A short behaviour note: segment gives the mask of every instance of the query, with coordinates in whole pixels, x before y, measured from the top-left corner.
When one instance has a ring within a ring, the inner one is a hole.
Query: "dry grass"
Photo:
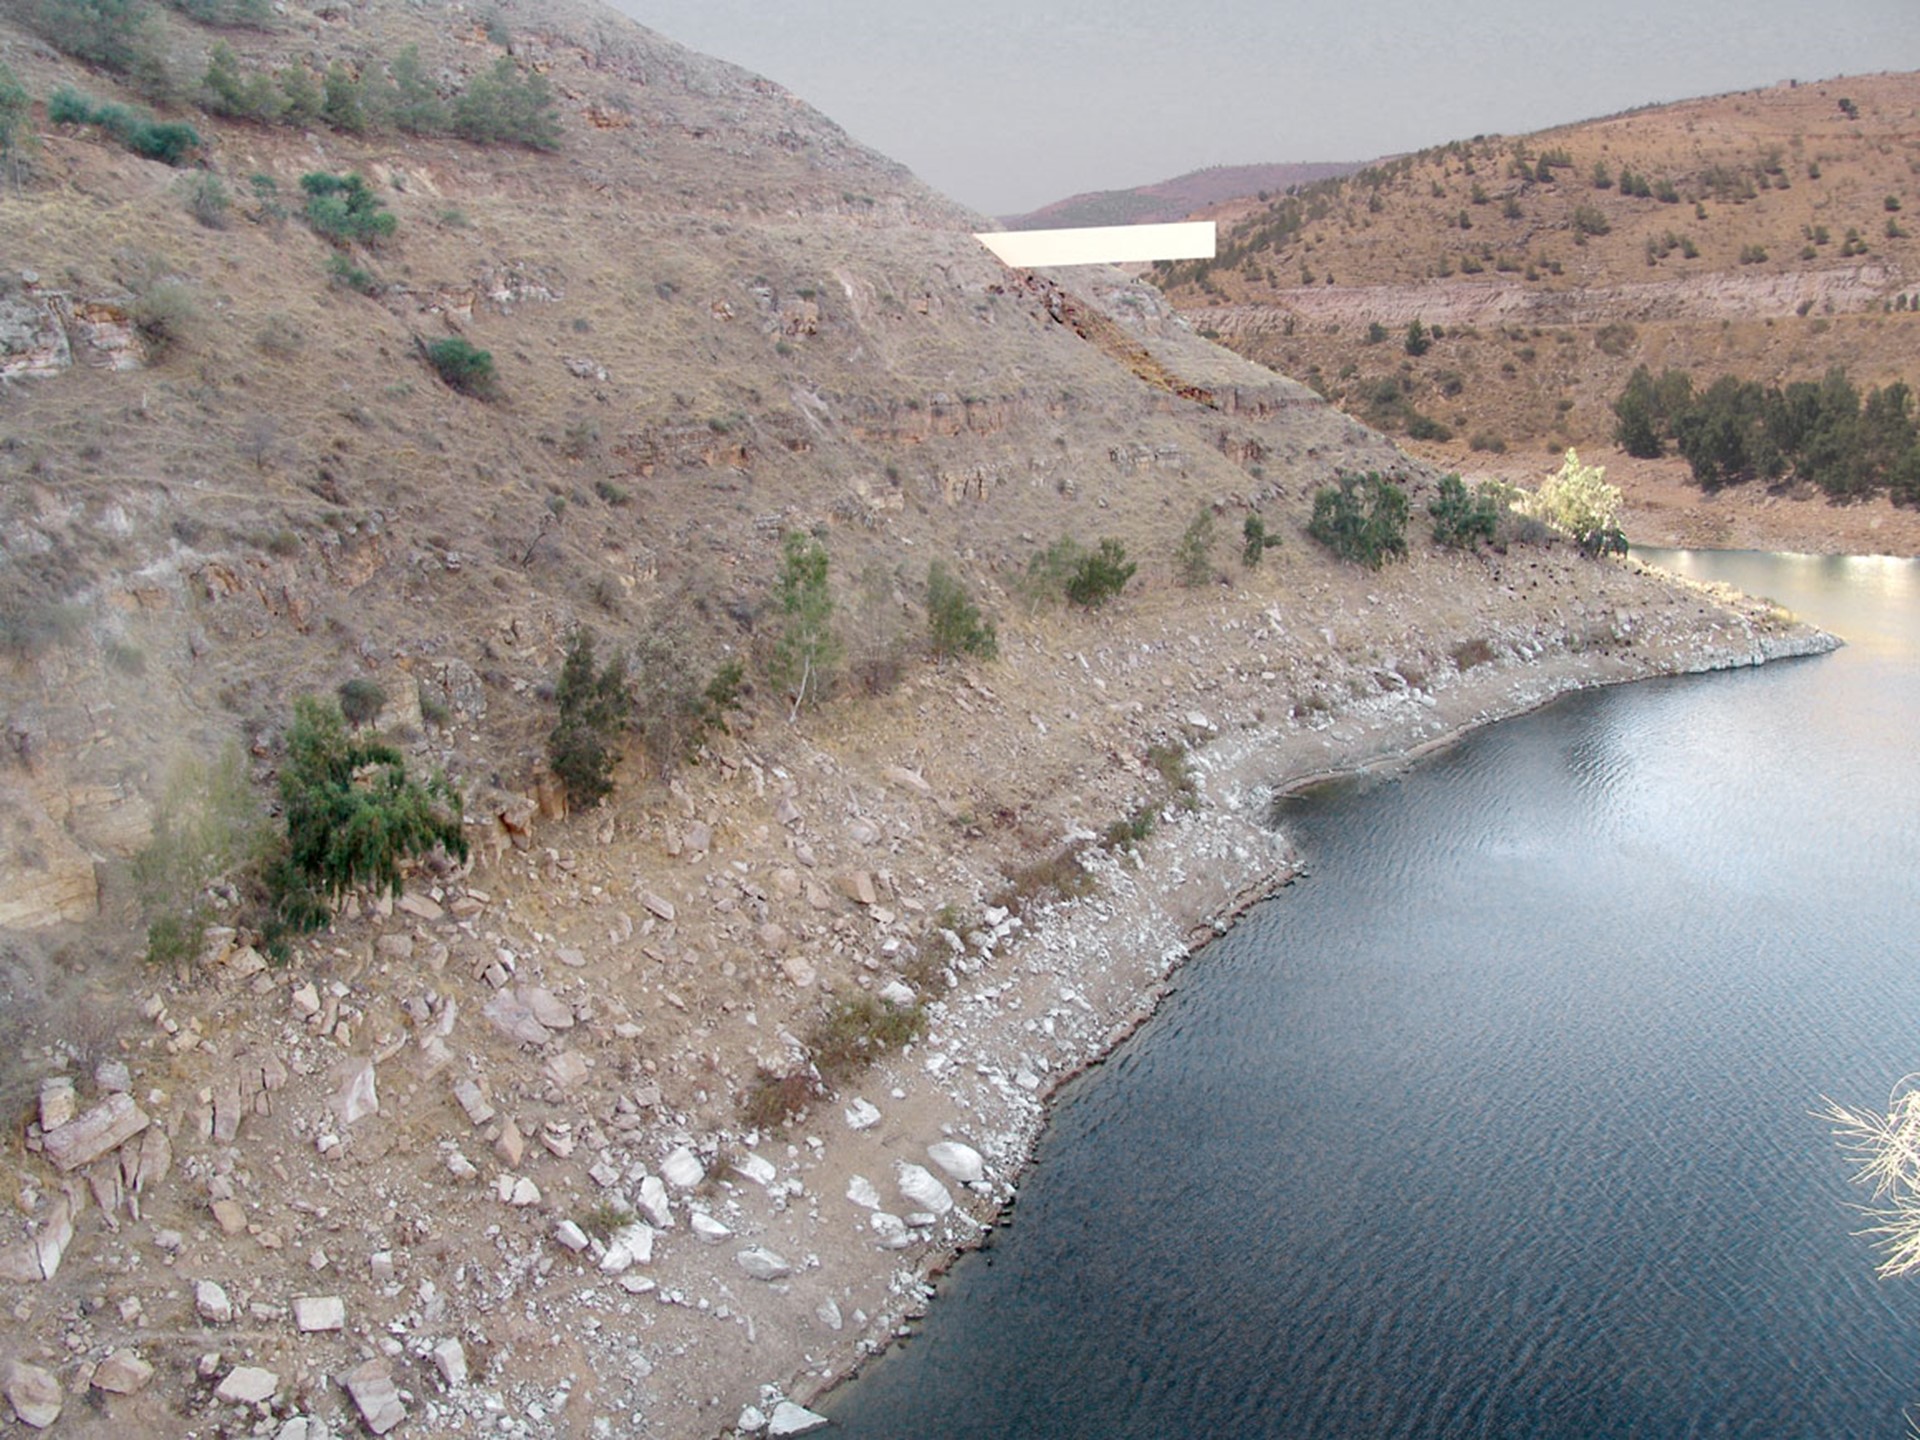
[[[1872,1240],[1883,1255],[1877,1271],[1884,1278],[1902,1277],[1920,1270],[1920,1089],[1900,1093],[1900,1087],[1920,1077],[1908,1076],[1900,1082],[1886,1112],[1847,1106],[1828,1099],[1819,1114],[1831,1125],[1843,1153],[1858,1166],[1854,1181],[1867,1189],[1874,1203],[1861,1208],[1873,1223],[1858,1233]]]

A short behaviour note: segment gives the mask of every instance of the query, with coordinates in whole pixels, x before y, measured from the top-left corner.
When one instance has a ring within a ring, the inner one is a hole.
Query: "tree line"
[[[1636,368],[1613,404],[1616,443],[1636,458],[1659,458],[1671,449],[1688,462],[1695,482],[1708,489],[1755,479],[1773,481],[1790,478],[1814,484],[1833,497],[1852,498],[1884,491],[1900,503],[1920,503],[1920,434],[1913,391],[1901,380],[1861,392],[1842,367],[1835,366],[1820,380],[1767,385],[1725,374],[1697,393],[1688,372],[1670,367],[1656,377],[1645,365]]]

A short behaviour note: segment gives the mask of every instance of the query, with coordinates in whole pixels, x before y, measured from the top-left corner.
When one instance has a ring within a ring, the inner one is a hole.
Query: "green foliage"
[[[212,881],[258,861],[269,843],[268,824],[248,777],[246,756],[237,744],[229,744],[212,763],[190,758],[172,768],[155,810],[152,838],[131,861],[132,886],[148,935],[148,958],[155,963],[173,963],[193,958],[211,914],[203,892]]]
[[[1622,497],[1619,489],[1605,482],[1605,467],[1583,465],[1573,449],[1567,450],[1562,466],[1536,491],[1528,507],[1531,513],[1572,537],[1587,554],[1625,553],[1625,541],[1617,522]]]
[[[371,722],[388,702],[386,692],[377,682],[365,677],[356,677],[343,682],[337,689],[337,697],[342,715],[348,724],[357,729]]]
[[[393,234],[397,227],[397,219],[357,172],[343,176],[325,172],[312,172],[302,177],[301,186],[307,197],[304,214],[309,225],[324,237],[339,245],[358,243],[373,245]]]
[[[272,29],[275,19],[271,0],[164,0],[169,6],[201,24],[223,28]]]
[[[442,339],[426,346],[427,357],[444,382],[456,390],[479,399],[491,399],[497,393],[491,353],[477,348],[463,337],[455,336]]]
[[[514,143],[548,151],[559,148],[561,134],[557,106],[546,78],[535,71],[522,73],[511,58],[502,56],[490,71],[473,79],[452,106],[451,123],[454,134],[478,143]]]
[[[1372,471],[1363,476],[1340,475],[1337,485],[1318,488],[1307,532],[1341,558],[1378,570],[1388,559],[1406,556],[1405,530],[1408,516],[1408,502],[1405,490]]]
[[[325,104],[324,92],[313,74],[303,63],[297,62],[276,72],[275,80],[284,102],[281,116],[286,123],[297,126],[307,126],[321,122]]]
[[[262,72],[246,73],[232,49],[224,40],[213,45],[201,82],[203,106],[212,113],[268,125],[279,119],[288,103],[272,77]]]
[[[635,641],[630,669],[631,723],[637,727],[655,774],[665,774],[694,756],[707,736],[723,726],[727,713],[737,708],[745,673],[738,659],[725,662],[701,685],[700,668],[686,635],[671,624],[654,623],[642,629]]]
[[[226,228],[231,204],[231,196],[221,178],[209,171],[194,171],[186,178],[184,189],[186,207],[195,220],[206,228],[218,230]]]
[[[1118,539],[1103,538],[1094,552],[1082,555],[1063,588],[1067,602],[1090,609],[1099,607],[1120,593],[1136,572],[1137,566],[1126,558],[1124,546]]]
[[[1183,532],[1174,551],[1174,571],[1177,582],[1185,588],[1196,588],[1210,582],[1214,577],[1212,553],[1217,536],[1215,518],[1210,506],[1202,506]]]
[[[1429,513],[1433,521],[1433,540],[1444,547],[1473,549],[1482,541],[1491,543],[1495,538],[1501,510],[1499,499],[1483,487],[1470,494],[1458,474],[1448,474],[1440,480],[1437,497],[1430,503]]]
[[[927,600],[929,649],[936,661],[966,655],[989,660],[997,656],[997,636],[993,624],[984,621],[962,582],[937,559],[929,566]]]
[[[1575,206],[1572,214],[1571,223],[1577,243],[1583,243],[1588,236],[1604,236],[1610,232],[1611,226],[1604,213],[1598,207],[1583,204]]]
[[[1243,564],[1250,569],[1258,566],[1266,550],[1277,547],[1283,542],[1280,533],[1269,533],[1262,518],[1256,514],[1250,514],[1245,519],[1242,532],[1243,542],[1242,556]]]
[[[370,271],[353,263],[345,253],[335,252],[329,256],[328,273],[332,282],[368,296],[378,296],[381,286],[375,275]]]
[[[1403,343],[1405,351],[1409,356],[1418,357],[1427,353],[1431,346],[1432,340],[1431,335],[1417,315],[1409,324],[1406,330]]]
[[[42,37],[68,55],[123,74],[132,73],[146,55],[151,54],[156,44],[152,11],[145,0],[26,0],[21,15]]]
[[[413,134],[430,135],[444,132],[450,124],[450,114],[425,70],[417,45],[409,45],[399,52],[389,66],[393,90],[391,110],[391,121],[402,131]]]
[[[88,125],[103,129],[130,152],[178,168],[201,146],[201,138],[191,126],[177,122],[161,122],[149,115],[115,102],[96,102],[69,87],[60,87],[48,98],[49,123]]]
[[[392,747],[350,736],[337,705],[304,695],[297,700],[278,783],[286,827],[286,850],[269,877],[280,919],[291,929],[317,928],[329,918],[327,901],[355,885],[369,885],[394,895],[402,890],[400,863],[440,848],[463,860],[467,854],[459,800],[442,774],[423,785],[407,776],[404,758]]]
[[[1031,557],[1019,589],[1033,609],[1064,600],[1067,584],[1085,556],[1085,549],[1070,536],[1064,536]]]
[[[822,543],[804,531],[791,530],[784,536],[781,567],[776,578],[773,597],[780,620],[769,663],[769,679],[791,699],[790,718],[826,695],[843,651],[833,625],[835,607],[829,583],[829,557]]]
[[[570,634],[556,691],[559,718],[546,743],[549,767],[565,788],[570,805],[584,809],[611,792],[619,737],[631,722],[633,703],[624,656],[614,656],[597,669],[593,634],[582,626]]]
[[[804,1043],[813,1064],[826,1084],[833,1087],[858,1074],[881,1057],[912,1042],[924,1032],[928,1020],[924,1008],[918,1004],[902,1006],[863,992],[835,1000],[822,1020],[810,1030]]]
[[[365,102],[365,94],[361,78],[342,61],[337,59],[329,65],[323,80],[322,118],[334,129],[351,134],[364,134],[370,127]]]
[[[1377,321],[1370,322],[1364,338],[1364,343],[1371,345],[1384,342],[1388,337],[1388,332],[1385,326]]]
[[[1646,365],[1636,366],[1612,407],[1616,417],[1614,440],[1629,454],[1639,458],[1658,458],[1664,451],[1663,439],[1678,416],[1693,404],[1691,377],[1684,371],[1670,367],[1656,379]]]

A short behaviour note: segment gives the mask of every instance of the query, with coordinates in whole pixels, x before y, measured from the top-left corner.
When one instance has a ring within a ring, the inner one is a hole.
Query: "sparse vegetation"
[[[942,562],[934,561],[929,568],[927,602],[929,651],[935,660],[943,660],[964,655],[991,660],[997,653],[997,637],[994,625],[983,620],[963,585]]]
[[[789,720],[796,718],[802,709],[818,703],[829,691],[843,651],[834,626],[835,606],[829,582],[829,556],[820,541],[805,531],[789,530],[783,541],[782,558],[772,597],[780,620],[768,664],[769,678],[790,701]]]
[[[1619,489],[1605,482],[1605,467],[1582,465],[1574,449],[1567,450],[1562,466],[1537,490],[1529,506],[1531,513],[1570,536],[1589,555],[1626,552],[1626,542],[1616,522],[1622,498]]]
[[[1268,532],[1264,521],[1258,514],[1250,514],[1245,519],[1242,530],[1243,543],[1242,554],[1243,564],[1249,569],[1257,567],[1268,549],[1278,547],[1282,542],[1282,534]]]
[[[375,681],[366,677],[356,677],[340,684],[336,693],[342,715],[350,727],[357,729],[371,722],[387,704],[386,691]]]
[[[1185,588],[1195,588],[1211,582],[1215,576],[1212,555],[1217,536],[1215,517],[1210,506],[1203,506],[1189,523],[1175,546],[1173,565],[1176,581]]]
[[[1491,543],[1495,538],[1501,507],[1498,499],[1484,487],[1471,494],[1458,474],[1447,474],[1439,483],[1437,496],[1428,506],[1433,522],[1433,540],[1444,547],[1472,549],[1482,542]]]
[[[1341,475],[1336,485],[1320,487],[1315,494],[1309,534],[1341,558],[1377,570],[1389,559],[1406,555],[1405,529],[1408,515],[1408,502],[1405,490],[1372,471],[1363,476]]]
[[[325,172],[313,172],[302,177],[301,186],[307,197],[304,213],[309,225],[318,233],[339,245],[360,244],[372,246],[391,236],[397,227],[397,219],[357,172],[343,176]]]
[[[611,656],[603,666],[597,666],[593,633],[583,626],[570,633],[555,693],[560,718],[547,737],[548,766],[565,789],[570,806],[583,810],[611,792],[620,738],[631,723],[634,703],[624,656]]]
[[[1099,608],[1120,593],[1136,572],[1137,566],[1127,559],[1124,547],[1119,540],[1110,537],[1102,539],[1094,552],[1082,554],[1065,583],[1064,594],[1069,603],[1089,609]]]
[[[442,380],[455,390],[478,399],[487,400],[494,398],[497,392],[492,355],[487,351],[479,349],[462,336],[451,336],[426,345],[426,356]]]
[[[47,108],[49,123],[89,126],[103,130],[131,153],[175,167],[183,166],[202,145],[201,137],[192,127],[180,122],[165,122],[116,102],[97,102],[71,88],[60,87],[49,98]]]

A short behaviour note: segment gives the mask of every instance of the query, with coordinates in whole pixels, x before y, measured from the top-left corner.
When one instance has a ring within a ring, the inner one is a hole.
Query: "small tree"
[[[397,227],[397,220],[358,173],[341,176],[325,172],[313,172],[302,177],[301,186],[308,197],[305,207],[306,220],[320,234],[339,245],[359,243],[371,246],[392,235]]]
[[[29,134],[31,97],[5,62],[0,60],[0,175],[10,184],[17,183],[18,158],[25,147]]]
[[[1605,467],[1582,465],[1573,449],[1568,450],[1561,468],[1536,491],[1530,507],[1534,515],[1570,535],[1587,554],[1624,553],[1627,545],[1616,521],[1622,498],[1619,489],[1605,482]]]
[[[1196,588],[1214,579],[1212,552],[1216,538],[1215,518],[1210,507],[1202,505],[1181,535],[1174,552],[1174,570],[1177,581],[1186,588]]]
[[[792,530],[784,537],[781,569],[775,581],[774,600],[782,620],[770,660],[770,679],[791,698],[790,721],[803,707],[818,702],[825,694],[843,652],[833,627],[834,603],[829,585],[829,557],[823,545],[806,531]]]
[[[972,655],[982,659],[993,659],[997,653],[997,638],[994,625],[984,621],[962,583],[950,573],[942,562],[935,560],[929,567],[927,605],[930,652],[937,661],[963,655]]]
[[[1432,341],[1431,335],[1419,318],[1415,317],[1409,324],[1405,333],[1404,344],[1405,352],[1410,356],[1417,357],[1422,356],[1430,349]]]
[[[361,728],[376,718],[387,702],[387,694],[378,683],[366,677],[356,677],[342,683],[337,690],[340,708],[345,721],[355,729]]]
[[[538,149],[551,150],[559,148],[561,134],[557,107],[548,80],[537,72],[522,73],[510,57],[501,56],[489,72],[475,77],[453,104],[450,123],[455,134],[478,143],[515,143]]]
[[[286,850],[271,874],[277,909],[293,928],[317,928],[329,918],[327,901],[355,885],[368,884],[396,895],[402,890],[400,863],[440,847],[463,860],[467,854],[459,801],[444,776],[437,774],[424,785],[407,776],[404,757],[389,745],[352,738],[336,704],[305,695],[297,700],[278,785],[286,824]]]
[[[1269,533],[1262,518],[1256,514],[1249,514],[1243,523],[1243,564],[1250,569],[1259,565],[1267,549],[1278,547],[1283,542],[1280,533]]]
[[[1071,603],[1090,609],[1099,607],[1121,592],[1135,573],[1138,566],[1127,560],[1123,544],[1117,538],[1103,538],[1096,550],[1083,556],[1065,585],[1065,598]]]
[[[1341,475],[1337,485],[1317,489],[1308,533],[1340,557],[1378,570],[1389,558],[1406,556],[1405,530],[1408,514],[1406,491],[1371,471],[1363,477]]]
[[[617,655],[597,670],[592,632],[581,626],[570,634],[555,694],[560,716],[546,743],[550,768],[565,788],[570,806],[584,809],[612,791],[618,737],[630,721],[633,705],[624,658]]]

